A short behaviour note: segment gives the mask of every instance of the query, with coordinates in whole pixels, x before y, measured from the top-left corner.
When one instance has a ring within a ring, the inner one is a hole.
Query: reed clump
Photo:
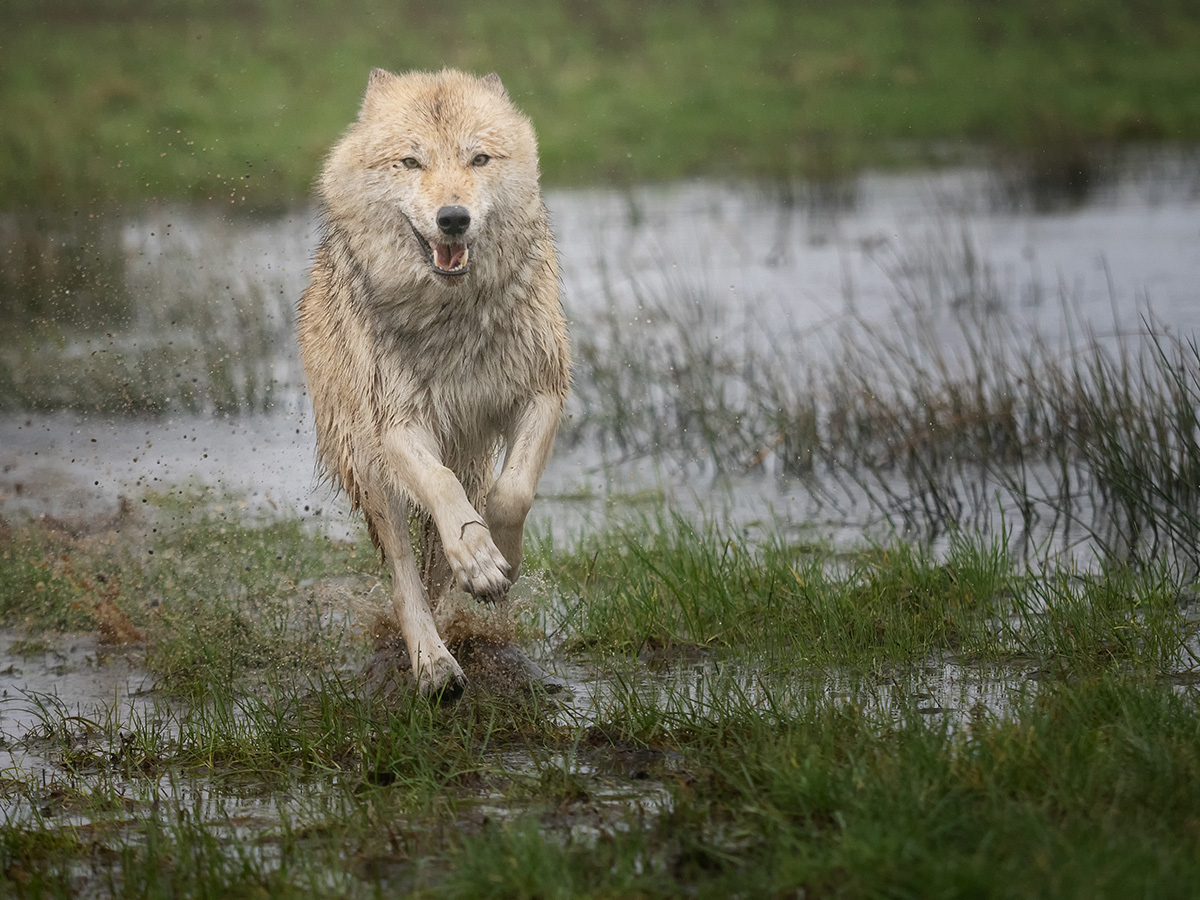
[[[1194,336],[1173,333],[1146,312],[1136,333],[1102,334],[1078,315],[1064,296],[1062,339],[1052,339],[1020,324],[997,285],[972,252],[963,251],[919,272],[901,264],[894,273],[896,302],[883,319],[847,316],[820,336],[775,336],[768,342],[732,327],[698,297],[643,298],[642,312],[656,327],[625,330],[618,313],[609,313],[600,327],[577,335],[577,410],[568,439],[598,441],[614,458],[657,457],[710,475],[762,470],[807,486],[815,499],[840,510],[865,501],[895,525],[937,536],[959,527],[1000,528],[998,518],[1019,523],[1018,536],[1032,542],[1051,534],[1067,544],[1086,537],[1101,554],[1146,563],[1165,555],[1200,571],[1200,349]]]

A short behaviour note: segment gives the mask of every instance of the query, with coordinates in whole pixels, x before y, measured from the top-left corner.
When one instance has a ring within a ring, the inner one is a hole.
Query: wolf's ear
[[[369,74],[367,86],[359,111],[360,118],[366,116],[372,103],[373,95],[384,85],[396,79],[394,74],[381,68],[373,68]]]
[[[367,87],[368,91],[387,81],[394,79],[396,76],[384,69],[377,67],[372,69],[369,75]]]
[[[502,83],[500,76],[497,73],[493,72],[486,75],[481,78],[482,83],[490,89],[506,99],[510,96]]]

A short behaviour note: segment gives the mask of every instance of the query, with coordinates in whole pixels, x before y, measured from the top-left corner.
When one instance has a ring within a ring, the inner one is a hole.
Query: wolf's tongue
[[[434,243],[435,260],[438,267],[445,270],[451,270],[459,268],[464,264],[466,255],[466,246],[462,244],[450,244]]]

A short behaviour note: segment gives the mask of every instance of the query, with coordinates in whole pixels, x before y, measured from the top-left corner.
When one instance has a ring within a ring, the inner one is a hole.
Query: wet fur
[[[522,527],[550,449],[568,391],[569,352],[554,245],[538,184],[536,142],[531,125],[512,105],[497,76],[478,78],[459,72],[393,74],[373,71],[357,121],[332,150],[319,183],[323,230],[309,286],[299,304],[299,338],[315,414],[319,463],[365,517],[369,533],[393,572],[393,605],[423,693],[456,696],[466,682],[432,622],[431,606],[454,580],[485,601],[501,598],[520,569]],[[437,211],[450,203],[470,210],[470,270],[450,277],[432,269],[427,243],[439,240]],[[420,569],[408,534],[411,516],[421,516]],[[505,460],[498,479],[493,474],[501,450]]]

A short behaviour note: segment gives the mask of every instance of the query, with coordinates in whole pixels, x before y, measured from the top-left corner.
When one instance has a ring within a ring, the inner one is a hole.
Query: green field
[[[305,198],[326,149],[353,117],[370,68],[461,67],[479,72],[497,70],[539,131],[546,180],[555,184],[622,182],[690,176],[818,176],[843,173],[860,166],[952,160],[985,148],[1070,158],[1096,143],[1200,139],[1200,8],[1194,0],[1070,0],[1064,3],[927,0],[795,3],[772,0],[565,3],[531,0],[502,4],[308,0],[296,3],[225,0],[51,2],[8,0],[0,14],[0,207],[93,207],[115,200],[186,199],[265,206]]]

